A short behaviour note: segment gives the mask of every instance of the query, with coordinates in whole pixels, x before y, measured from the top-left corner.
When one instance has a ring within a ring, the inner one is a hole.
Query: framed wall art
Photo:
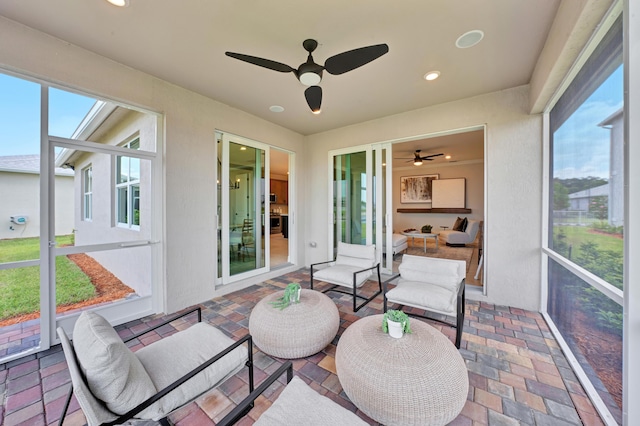
[[[400,200],[401,203],[428,203],[432,202],[432,181],[439,178],[439,174],[432,174],[428,175],[424,175],[401,177]]]

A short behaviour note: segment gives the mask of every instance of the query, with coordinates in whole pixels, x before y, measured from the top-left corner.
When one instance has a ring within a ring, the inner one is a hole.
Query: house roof
[[[67,2],[61,14],[59,1],[31,0],[27,2],[0,2],[0,15],[131,67],[285,127],[304,135],[316,133],[413,110],[528,84],[538,89],[546,83],[534,78],[539,67],[543,76],[550,70],[562,76],[584,44],[567,46],[564,40],[550,42],[550,33],[570,37],[579,32],[585,42],[609,6],[611,0],[587,0],[583,2],[490,0],[408,0],[392,3],[376,0],[326,0],[319,3],[279,0],[267,2],[245,1],[218,2],[214,1],[131,1],[128,7],[118,8],[102,0]],[[228,51],[265,58],[297,68],[308,56],[301,43],[309,37],[320,42],[312,57],[319,65],[334,55],[356,48],[382,43],[389,44],[389,53],[362,67],[341,75],[324,74],[320,85],[323,91],[322,114],[312,115],[303,95],[305,88],[292,73],[277,72],[225,56]],[[457,39],[471,30],[481,30],[485,37],[474,47],[456,48]],[[431,70],[441,71],[440,78],[429,83],[422,77]],[[284,112],[276,113],[269,110],[272,105],[282,105]],[[579,21],[585,16],[594,17],[588,26]],[[546,50],[557,56],[541,59]]]
[[[609,183],[603,185],[576,192],[568,195],[570,199],[586,198],[598,196],[609,196]]]
[[[5,172],[40,174],[40,155],[15,155],[13,156],[0,156],[0,171]],[[59,167],[55,167],[55,174],[59,176],[73,176],[75,171]]]

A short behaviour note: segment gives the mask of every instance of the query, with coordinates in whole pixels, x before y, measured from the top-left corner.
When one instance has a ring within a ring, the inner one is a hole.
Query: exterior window
[[[92,221],[92,192],[93,194],[92,186],[93,188],[92,179],[92,166],[83,169],[82,175],[83,187],[83,220],[88,221]]]
[[[123,156],[118,156],[116,167],[116,210],[117,222],[119,226],[135,227],[139,227],[140,223],[139,211],[140,191],[140,159]],[[136,150],[140,148],[140,140],[137,138],[124,145],[124,147]]]
[[[622,322],[624,238],[624,170],[622,21],[620,17],[601,41],[549,114],[550,135],[549,228],[549,246],[551,258],[548,268],[549,285],[547,311],[602,400],[617,421],[622,424]]]

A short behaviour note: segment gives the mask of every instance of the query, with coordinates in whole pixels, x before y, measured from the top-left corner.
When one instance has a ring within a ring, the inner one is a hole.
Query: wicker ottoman
[[[362,411],[374,420],[386,425],[445,425],[457,417],[465,404],[469,385],[467,369],[464,360],[450,340],[436,329],[425,323],[415,319],[411,321],[412,334],[406,334],[400,339],[393,338],[381,331],[382,315],[374,315],[358,320],[344,331],[338,343],[336,354],[336,366],[338,378],[349,399]]]
[[[257,347],[268,354],[276,357],[290,359],[306,357],[317,353],[327,346],[336,336],[339,326],[339,312],[334,302],[324,294],[313,290],[301,289],[300,303],[291,305],[283,310],[273,307],[270,303],[283,295],[283,291],[279,291],[264,298],[256,304],[251,313],[249,321],[249,330]]]

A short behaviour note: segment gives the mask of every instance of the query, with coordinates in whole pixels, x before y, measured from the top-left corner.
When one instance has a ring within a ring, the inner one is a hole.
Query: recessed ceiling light
[[[445,158],[446,159],[451,159],[451,156],[450,155],[446,155]]]
[[[440,72],[438,71],[430,71],[424,75],[424,79],[430,81],[437,79],[440,75]]]
[[[284,107],[278,105],[274,105],[269,108],[271,112],[278,113],[282,112],[284,111]]]
[[[106,0],[110,3],[116,6],[121,7],[128,7],[129,5],[129,0]]]
[[[484,36],[484,32],[480,30],[473,30],[465,33],[458,38],[455,43],[457,47],[462,49],[472,47],[478,43],[482,40]]]

